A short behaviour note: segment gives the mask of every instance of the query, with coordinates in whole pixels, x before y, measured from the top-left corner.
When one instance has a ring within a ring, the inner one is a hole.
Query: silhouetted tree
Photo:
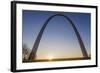
[[[24,45],[23,43],[22,50],[23,61],[27,61],[30,51],[30,50],[25,43]]]

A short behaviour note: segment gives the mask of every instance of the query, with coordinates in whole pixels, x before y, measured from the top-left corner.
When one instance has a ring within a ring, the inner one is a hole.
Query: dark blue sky
[[[39,56],[37,57],[39,58],[40,55],[41,57],[41,58],[45,56],[45,54],[56,54],[55,57],[65,57],[69,55],[71,55],[68,57],[75,57],[80,55],[81,56],[82,56],[79,45],[77,39],[76,35],[75,34],[73,29],[69,23],[64,17],[60,16],[57,16],[52,19],[51,19],[46,28],[44,32],[38,49],[40,50],[40,52],[38,51]],[[37,35],[39,32],[41,28],[45,22],[49,17],[58,13],[61,13],[59,12],[42,11],[23,10],[23,29],[22,27],[23,33],[23,44],[25,44],[31,49],[37,36]],[[91,15],[88,13],[78,13],[72,12],[74,13],[70,12],[60,12],[63,14],[67,16],[73,21],[79,32],[81,36],[86,48],[87,48],[88,53],[90,53],[90,34],[91,36],[90,32],[91,28],[90,30],[91,25],[90,27],[91,21],[90,22]],[[63,54],[65,51],[65,54],[64,54],[61,56],[59,54],[62,51]],[[66,52],[67,50],[67,54],[66,54],[65,50]],[[51,53],[49,52],[52,51]],[[42,57],[41,55],[42,53]]]

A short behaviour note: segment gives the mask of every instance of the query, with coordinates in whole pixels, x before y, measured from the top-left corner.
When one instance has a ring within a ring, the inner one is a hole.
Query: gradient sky
[[[60,16],[57,16],[52,19],[51,19],[46,28],[41,39],[38,49],[37,54],[37,59],[46,59],[50,56],[51,56],[55,58],[67,58],[82,57],[82,53],[80,47],[75,33],[73,29],[69,23],[64,17]],[[22,22],[23,26],[22,31],[23,31],[22,34],[23,37],[22,38],[23,44],[26,44],[31,50],[33,46],[33,45],[38,34],[41,28],[47,19],[51,16],[55,14],[60,13],[60,12],[42,11],[23,10],[23,24]],[[78,13],[72,12],[74,13],[70,12],[61,12],[63,14],[67,16],[73,21],[81,36],[85,46],[88,53],[89,55],[90,53],[90,34],[91,36],[90,29],[91,31],[90,26],[91,28],[90,24],[91,20],[90,22],[91,15],[88,13]]]

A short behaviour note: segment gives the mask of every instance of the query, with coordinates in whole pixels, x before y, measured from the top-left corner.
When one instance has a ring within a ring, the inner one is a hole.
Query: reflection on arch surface
[[[31,52],[29,56],[28,60],[31,61],[36,58],[36,55],[40,41],[42,37],[44,31],[47,25],[51,19],[57,16],[62,16],[63,17],[69,22],[75,33],[79,44],[82,52],[83,58],[88,58],[88,55],[84,44],[78,30],[77,29],[75,25],[71,19],[69,17],[62,14],[56,14],[51,16],[45,21],[45,22],[42,27],[36,39]]]

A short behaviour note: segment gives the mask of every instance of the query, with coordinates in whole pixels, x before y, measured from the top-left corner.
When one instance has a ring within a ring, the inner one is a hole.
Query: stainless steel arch
[[[42,27],[36,39],[31,52],[29,56],[28,60],[31,61],[36,58],[36,53],[41,39],[43,33],[46,27],[50,20],[56,16],[64,16],[62,17],[66,18],[66,21],[67,19],[70,23],[77,37],[81,50],[84,58],[87,58],[88,56],[87,52],[81,37],[76,27],[75,26],[75,25],[71,19],[69,17],[62,14],[56,14],[51,16],[50,16],[46,21]]]

